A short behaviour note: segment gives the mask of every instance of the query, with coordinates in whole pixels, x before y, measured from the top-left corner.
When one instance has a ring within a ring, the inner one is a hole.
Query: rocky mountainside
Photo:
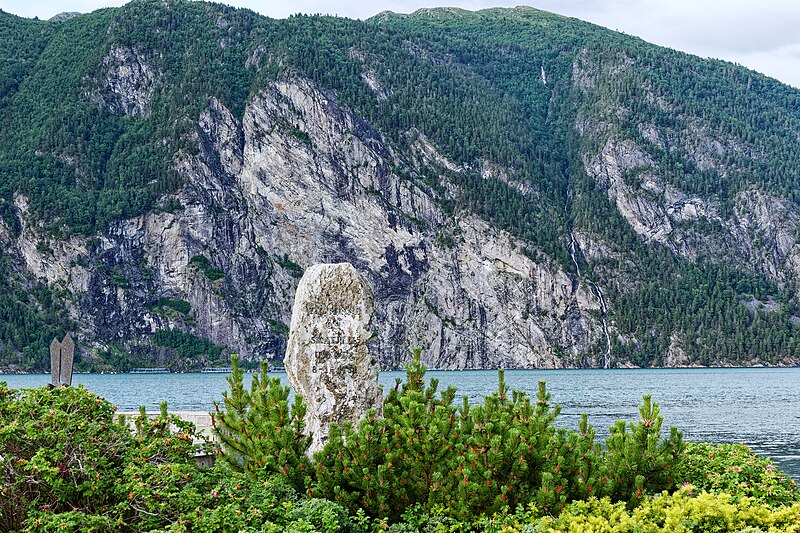
[[[800,209],[800,92],[743,68],[677,53],[582,22],[527,8],[464,11],[438,8],[405,15],[385,13],[367,21],[300,16],[278,21],[213,3],[146,1],[69,18],[35,22],[0,12],[0,112],[5,126],[0,137],[0,367],[10,370],[46,370],[49,339],[68,328],[77,334],[83,368],[98,370],[154,365],[183,369],[223,362],[231,351],[250,361],[282,358],[295,288],[305,268],[317,262],[350,262],[370,279],[376,296],[376,353],[385,369],[403,365],[412,346],[421,346],[428,365],[438,368],[537,368],[717,364],[800,364]]]

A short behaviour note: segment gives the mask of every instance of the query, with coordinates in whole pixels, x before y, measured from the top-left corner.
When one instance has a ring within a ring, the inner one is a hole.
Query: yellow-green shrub
[[[607,498],[575,502],[566,508],[558,518],[546,517],[523,528],[512,528],[507,531],[527,531],[585,533],[652,533],[663,532],[686,533],[691,532],[704,533],[745,531],[771,533],[800,533],[800,502],[790,506],[774,508],[750,498],[696,491],[695,487],[688,486],[672,494],[665,493],[645,500],[634,510],[628,511],[623,502],[613,503]]]

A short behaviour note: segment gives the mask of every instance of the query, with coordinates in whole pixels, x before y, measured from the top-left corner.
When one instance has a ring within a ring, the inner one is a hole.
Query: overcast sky
[[[648,41],[703,56],[729,60],[759,71],[800,89],[800,1],[791,0],[530,0],[530,6],[589,21],[616,30],[638,36]],[[249,8],[271,17],[284,17],[298,12],[332,14],[353,18],[366,18],[385,10],[407,13],[422,7],[455,6],[473,10],[488,7],[520,5],[520,0],[228,0],[223,3]],[[0,7],[4,10],[21,16],[47,18],[64,11],[88,12],[98,8],[125,4],[125,0],[0,0]]]

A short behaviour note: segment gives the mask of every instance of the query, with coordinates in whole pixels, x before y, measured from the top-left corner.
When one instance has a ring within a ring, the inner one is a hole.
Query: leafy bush
[[[170,497],[192,483],[198,470],[194,462],[195,442],[200,441],[193,424],[167,414],[165,404],[159,417],[152,419],[142,416],[136,417],[131,428],[122,420],[115,422],[114,408],[110,403],[80,387],[45,388],[12,390],[0,382],[0,531],[16,531],[25,528],[32,531],[68,530],[75,531],[113,531],[162,526],[170,517],[175,503]]]
[[[152,524],[137,526],[136,531],[159,531],[178,532],[199,531],[211,533],[236,531],[281,533],[287,531],[315,533],[355,533],[358,529],[342,507],[330,501],[306,498],[293,490],[282,476],[272,476],[264,480],[223,468],[214,468],[207,470],[195,470],[186,484],[171,493],[163,506],[168,512],[167,516],[156,515]]]
[[[332,428],[330,441],[316,457],[315,469],[305,455],[311,439],[303,434],[305,407],[299,394],[290,408],[288,387],[267,376],[265,364],[247,392],[243,385],[243,376],[235,357],[229,392],[212,417],[222,448],[215,469],[198,468],[193,460],[199,438],[193,425],[168,414],[165,403],[158,417],[114,421],[114,409],[108,402],[80,388],[12,390],[0,387],[0,467],[4,479],[0,508],[3,530],[51,531],[60,529],[92,531],[230,531],[354,531],[364,529],[402,531],[446,529],[451,531],[494,528],[485,516],[505,516],[522,503],[528,511],[512,515],[515,522],[531,521],[536,513],[556,513],[575,500],[601,495],[624,501],[640,490],[638,497],[670,487],[675,454],[681,445],[679,433],[664,442],[657,436],[662,421],[656,406],[646,401],[642,409],[643,421],[609,437],[608,452],[602,452],[584,416],[578,433],[556,428],[552,425],[560,409],[551,405],[543,383],[534,403],[525,394],[508,392],[501,371],[498,390],[476,406],[453,406],[455,388],[438,393],[436,380],[426,385],[418,351],[403,383],[398,383],[385,402],[383,418],[373,412],[356,427]]]
[[[143,406],[139,416],[134,419],[130,443],[127,449],[123,479],[117,491],[117,498],[120,503],[122,519],[127,526],[147,531],[177,519],[182,507],[174,501],[179,498],[184,506],[195,500],[198,488],[208,484],[208,479],[195,464],[194,455],[198,448],[208,447],[208,440],[197,433],[194,424],[168,414],[166,403],[161,403],[161,413],[153,418],[147,417]]]
[[[630,510],[624,502],[613,502],[609,497],[597,498],[593,497],[571,503],[557,516],[542,513],[535,505],[521,506],[514,511],[508,508],[496,513],[464,521],[443,517],[440,510],[429,513],[416,508],[404,514],[402,522],[390,525],[380,521],[372,521],[369,530],[388,533],[438,533],[442,532],[465,533],[470,532],[495,533],[659,533],[664,531],[678,533],[719,533],[736,531],[742,533],[800,533],[800,503],[776,508],[766,505],[751,498],[699,491],[694,487],[686,486],[671,494],[666,492],[644,498],[636,508]]]
[[[45,388],[18,390],[8,389],[5,383],[0,383],[0,523],[0,531],[15,531],[26,520],[31,509],[36,509],[45,514],[59,514],[77,509],[86,514],[101,514],[115,503],[113,496],[117,481],[123,477],[126,447],[130,437],[128,429],[114,423],[114,409],[111,404],[81,388],[63,387],[50,390]],[[77,514],[70,519],[80,520]]]
[[[285,475],[255,475],[231,471],[222,460],[215,468],[200,468],[195,463],[195,451],[208,443],[197,434],[194,425],[167,413],[166,404],[162,404],[161,413],[153,419],[142,414],[129,421],[122,418],[115,422],[113,405],[80,387],[12,390],[0,382],[0,530],[42,532],[59,531],[128,532],[151,531],[201,531],[216,532],[239,531],[357,532],[357,527],[341,506],[329,501],[307,498],[292,487]]]
[[[793,479],[775,467],[770,459],[754,454],[745,444],[713,444],[705,442],[687,443],[686,452],[678,476],[679,480],[693,485],[702,490],[747,496],[769,505],[785,505],[800,501],[800,489]]]

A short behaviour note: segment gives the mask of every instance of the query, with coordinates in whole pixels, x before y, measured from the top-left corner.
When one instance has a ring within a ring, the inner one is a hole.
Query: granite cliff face
[[[26,226],[14,244],[32,274],[71,293],[70,312],[80,325],[82,337],[121,344],[131,351],[164,363],[165,352],[153,351],[148,336],[161,329],[186,329],[249,359],[282,357],[295,289],[304,268],[319,262],[350,262],[366,275],[375,288],[378,332],[376,350],[384,367],[397,367],[405,361],[412,346],[421,346],[427,363],[436,368],[547,368],[599,364],[586,354],[603,336],[599,315],[600,304],[594,293],[554,264],[536,263],[523,253],[526,245],[474,215],[450,216],[436,206],[435,193],[398,176],[392,168],[427,171],[426,160],[446,161],[430,143],[408,147],[414,159],[406,160],[392,151],[377,131],[306,80],[298,78],[265,86],[248,106],[240,123],[217,99],[197,118],[196,153],[177,156],[176,169],[186,177],[186,185],[176,196],[163,199],[172,209],[116,222],[100,238],[59,242],[54,250],[37,251],[37,243],[46,238]],[[188,301],[192,310],[186,315],[156,305],[163,298]],[[196,257],[204,257],[225,276],[212,281],[198,265]]]
[[[723,184],[736,174],[740,158],[761,159],[753,145],[730,136],[718,125],[681,111],[652,88],[644,87],[646,107],[653,113],[667,113],[670,117],[670,125],[658,125],[633,115],[631,110],[617,102],[609,102],[598,96],[595,104],[601,111],[589,120],[587,110],[579,114],[575,126],[582,139],[592,146],[581,154],[584,170],[607,194],[629,226],[646,241],[661,244],[677,255],[693,262],[704,260],[729,265],[764,276],[783,287],[788,283],[795,288],[795,296],[800,294],[800,209],[788,199],[754,186],[744,188],[734,196],[727,206],[723,206],[714,191],[704,194],[682,188],[667,177],[675,171],[653,157],[657,152],[685,156],[686,166],[711,175]],[[591,98],[594,84],[600,79],[619,79],[627,69],[637,69],[636,61],[624,55],[609,59],[602,64],[584,51],[573,63],[572,80],[575,88]],[[622,133],[625,121],[636,122],[636,132]]]
[[[685,192],[660,178],[658,166],[633,141],[609,139],[598,154],[585,156],[585,172],[597,180],[599,185],[607,189],[608,196],[631,227],[647,241],[654,241],[665,246],[676,254],[691,261],[702,259],[717,261],[761,274],[777,283],[798,282],[800,277],[800,210],[785,199],[754,188],[740,192],[734,199],[733,208],[726,213],[716,199]],[[635,179],[625,178],[627,172],[636,173]]]
[[[305,269],[317,263],[351,263],[375,290],[375,351],[383,368],[401,368],[417,345],[430,368],[540,368],[668,365],[791,364],[800,362],[800,125],[798,92],[740,67],[681,54],[588,24],[532,9],[425,10],[409,15],[383,14],[367,21],[314,16],[276,20],[217,4],[147,0],[57,22],[31,21],[0,12],[0,29],[15,37],[0,43],[0,177],[0,370],[43,370],[51,336],[75,331],[83,367],[104,370],[153,365],[184,369],[225,363],[226,352],[240,352],[243,362],[284,357],[294,294]]]

